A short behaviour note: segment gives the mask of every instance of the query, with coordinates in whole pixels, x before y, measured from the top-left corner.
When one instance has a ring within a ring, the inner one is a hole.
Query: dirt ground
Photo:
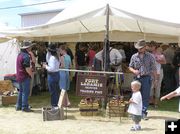
[[[114,117],[110,118],[105,116],[88,116],[90,117],[80,116],[80,115],[78,108],[68,108],[67,111],[67,119],[63,120],[51,121],[43,121],[43,117],[41,111],[41,109],[33,109],[36,110],[32,113],[26,113],[19,111],[15,111],[14,107],[13,106],[11,107],[0,107],[0,134],[96,134],[129,134],[133,133],[144,134],[164,134],[165,130],[165,119],[175,119],[180,118],[180,114],[177,112],[157,111],[153,110],[149,111],[149,118],[151,118],[147,121],[142,120],[141,122],[142,130],[137,132],[131,132],[130,129],[133,124],[133,123],[130,118],[126,117],[121,118],[121,119],[118,117]]]

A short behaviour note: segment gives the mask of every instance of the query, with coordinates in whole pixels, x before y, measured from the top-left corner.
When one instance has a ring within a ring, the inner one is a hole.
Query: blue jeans
[[[139,78],[136,78],[137,81],[138,79],[141,83],[141,88],[140,92],[141,90],[142,100],[143,106],[142,113],[144,114],[148,113],[145,111],[147,111],[149,104],[150,93],[152,80],[151,81],[151,76],[149,75],[145,76],[143,76]]]
[[[29,108],[28,99],[30,91],[30,78],[26,78],[24,81],[20,82],[19,83],[19,88],[18,97],[16,105],[16,108],[24,110]]]
[[[59,72],[54,72],[52,73],[48,73],[47,82],[48,80],[48,87],[51,97],[51,106],[56,107],[54,106],[58,106],[59,96],[59,91],[60,93],[59,86]]]

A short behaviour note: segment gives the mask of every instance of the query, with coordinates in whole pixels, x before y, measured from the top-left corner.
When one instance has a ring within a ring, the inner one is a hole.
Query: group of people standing
[[[132,96],[129,101],[129,107],[128,111],[132,117],[133,122],[136,124],[130,129],[134,131],[142,129],[139,123],[140,123],[141,119],[143,119],[148,120],[147,116],[148,112],[147,112],[150,100],[150,98],[155,97],[154,100],[155,107],[159,106],[158,105],[158,101],[161,100],[170,99],[173,97],[180,95],[179,92],[179,78],[177,81],[177,89],[166,95],[160,98],[160,94],[162,81],[164,72],[163,71],[163,65],[167,64],[166,56],[162,53],[162,51],[157,43],[153,41],[148,44],[145,40],[142,39],[137,42],[134,46],[138,51],[137,53],[133,54],[130,60],[129,66],[129,70],[134,74],[134,80],[136,80],[131,83],[131,88],[133,93]],[[180,55],[176,54],[176,55],[172,60],[171,62],[176,61],[178,70],[176,75],[180,76],[179,75],[180,57],[179,59]]]
[[[48,87],[51,97],[51,104],[52,108],[61,107],[65,106],[63,105],[69,106],[70,102],[67,94],[67,90],[69,90],[70,83],[69,76],[69,71],[59,71],[60,68],[65,69],[69,69],[71,66],[71,59],[69,55],[67,54],[66,47],[65,45],[61,45],[58,49],[55,44],[50,44],[47,50],[46,58],[46,62],[43,63],[42,67],[47,70],[47,79]],[[34,44],[32,42],[28,41],[24,41],[22,44],[21,50],[17,58],[16,67],[16,78],[20,86],[18,96],[16,107],[17,111],[21,110],[25,112],[32,112],[31,108],[28,103],[28,99],[30,92],[30,85],[31,79],[33,76],[33,71],[31,61],[32,61],[31,54],[31,49]],[[61,89],[61,94],[60,92]]]

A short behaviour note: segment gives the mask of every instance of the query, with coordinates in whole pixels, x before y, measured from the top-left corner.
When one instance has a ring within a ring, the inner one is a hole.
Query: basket
[[[42,108],[43,121],[47,121],[60,120],[64,120],[64,109],[62,108],[53,109],[48,107],[43,107],[45,108]]]
[[[88,103],[90,104],[82,103],[80,101],[79,107],[80,115],[85,116],[97,116],[98,114],[99,104],[97,103]]]
[[[112,117],[127,117],[128,116],[127,111],[127,104],[129,103],[125,102],[116,100],[113,100],[108,103],[107,104],[106,111],[106,115]]]
[[[17,96],[16,95],[12,96],[3,96],[5,95],[1,96],[1,100],[0,98],[1,103],[0,104],[5,105],[16,104],[17,98]]]

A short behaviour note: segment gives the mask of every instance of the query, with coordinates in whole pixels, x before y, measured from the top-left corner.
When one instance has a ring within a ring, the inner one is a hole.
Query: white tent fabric
[[[123,6],[130,6],[128,5],[123,5],[121,0],[75,0],[74,3],[56,16],[46,24],[44,25],[33,27],[21,29],[17,29],[5,31],[0,32],[12,37],[19,37],[19,39],[28,38],[33,38],[36,40],[50,40],[66,42],[85,41],[103,41],[106,28],[105,29],[106,24],[107,4],[109,5],[110,13],[109,21],[110,41],[136,41],[141,38],[145,38],[147,40],[153,40],[165,42],[177,42],[180,35],[180,24],[176,23],[172,23],[158,20],[131,13],[127,11],[123,10]]]
[[[19,50],[19,46],[16,40],[14,39],[15,40],[10,40],[6,42],[0,43],[0,66],[1,64],[0,71],[0,80],[3,80],[5,74],[12,74],[16,73],[16,59],[20,49]]]
[[[11,39],[12,38],[8,37],[4,34],[1,34],[0,32],[0,43],[3,42],[5,42]],[[0,23],[0,27],[1,31],[10,29],[10,27],[9,27],[4,24]]]

